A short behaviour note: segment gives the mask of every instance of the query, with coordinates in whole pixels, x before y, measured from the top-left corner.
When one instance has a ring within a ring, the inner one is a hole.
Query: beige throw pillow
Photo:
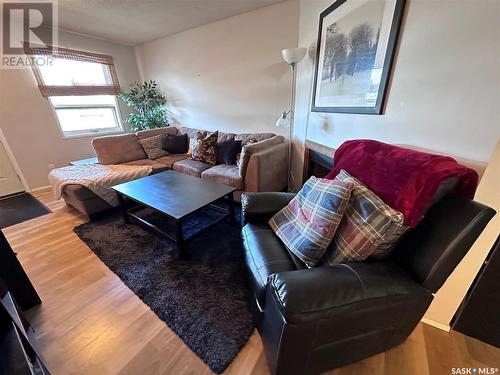
[[[151,137],[140,140],[140,142],[149,159],[153,160],[163,156],[168,155],[168,152],[162,149],[164,142],[164,135],[159,135]]]

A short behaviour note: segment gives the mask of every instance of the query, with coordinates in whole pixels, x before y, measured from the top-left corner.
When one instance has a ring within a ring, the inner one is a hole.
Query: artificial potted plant
[[[164,127],[169,125],[167,108],[165,108],[166,102],[165,96],[160,92],[156,81],[151,80],[143,82],[134,82],[130,84],[130,90],[118,94],[118,97],[129,107],[134,111],[126,118],[126,123],[130,125],[130,130],[135,132],[137,131]]]

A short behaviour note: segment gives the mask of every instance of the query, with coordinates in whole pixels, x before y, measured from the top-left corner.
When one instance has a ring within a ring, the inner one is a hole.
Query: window
[[[36,57],[41,56],[45,57],[50,56],[51,63],[40,66],[33,65],[33,69],[41,94],[48,99],[54,109],[61,131],[65,137],[70,137],[101,133],[111,133],[123,131],[118,106],[115,96],[120,90],[114,67],[112,57],[108,56],[52,47],[51,49],[45,48],[26,48],[26,53]]]
[[[64,135],[68,137],[73,136],[84,135],[107,132],[118,132],[122,130],[119,114],[115,97],[111,95],[94,95],[90,96],[53,96],[49,98],[51,103],[54,108],[59,124]]]

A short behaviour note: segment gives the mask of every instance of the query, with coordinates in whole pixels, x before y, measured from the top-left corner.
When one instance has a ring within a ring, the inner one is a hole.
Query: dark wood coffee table
[[[182,256],[183,247],[185,243],[193,239],[223,220],[229,217],[231,223],[235,221],[233,194],[236,188],[219,183],[198,178],[173,171],[166,171],[112,187],[117,193],[123,217],[127,223],[133,220],[176,242],[178,255]],[[182,230],[183,219],[190,214],[207,206],[225,212],[222,216],[188,238],[184,238]],[[136,211],[148,207],[170,219],[175,225],[175,235],[171,235],[149,221],[136,215]],[[227,198],[229,205],[228,210],[213,204],[218,200]],[[136,202],[136,206],[130,209],[130,201]]]

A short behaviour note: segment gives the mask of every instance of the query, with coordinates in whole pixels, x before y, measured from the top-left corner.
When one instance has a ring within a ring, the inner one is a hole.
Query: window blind
[[[120,88],[113,61],[111,56],[57,47],[31,47],[25,46],[25,54],[35,57],[46,57],[46,64],[33,64],[32,68],[40,91],[43,97],[58,96],[87,95],[114,95],[120,92]]]

